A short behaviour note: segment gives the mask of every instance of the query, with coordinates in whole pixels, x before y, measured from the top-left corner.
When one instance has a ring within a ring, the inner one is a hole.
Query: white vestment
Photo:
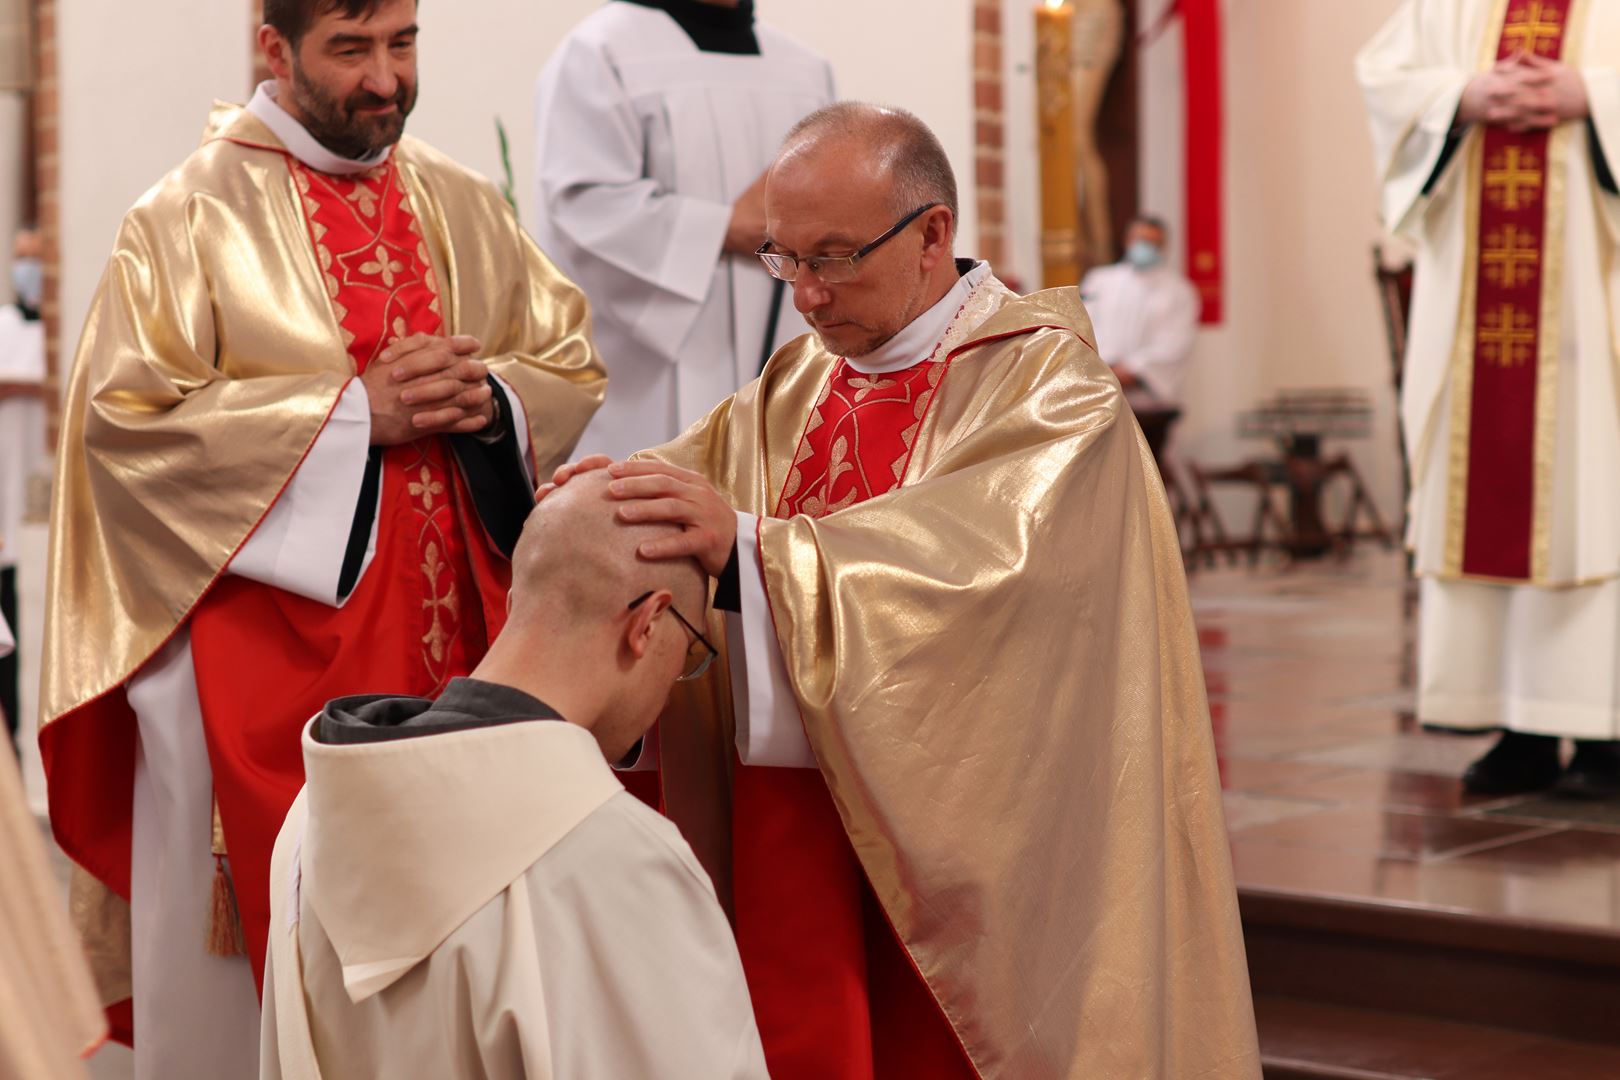
[[[1091,269],[1081,283],[1081,294],[1093,324],[1098,352],[1104,361],[1137,377],[1158,400],[1175,405],[1181,401],[1186,365],[1196,342],[1201,304],[1196,288],[1173,268],[1163,264],[1143,271],[1125,262]]]
[[[759,56],[701,52],[679,25],[661,10],[613,1],[587,17],[565,39],[540,75],[537,94],[539,205],[537,239],[559,268],[584,290],[592,305],[594,335],[610,379],[606,401],[581,438],[578,455],[601,452],[620,458],[670,440],[757,375],[768,352],[805,332],[805,325],[784,289],[769,350],[765,341],[775,284],[754,256],[722,253],[734,202],[766,171],[790,127],[834,98],[832,71],[824,59],[768,26],[756,25]]]
[[[1408,538],[1422,582],[1419,719],[1457,728],[1497,728],[1597,739],[1620,738],[1620,488],[1620,404],[1613,320],[1620,291],[1614,244],[1620,239],[1620,198],[1600,187],[1593,139],[1609,164],[1620,164],[1620,4],[1576,0],[1562,54],[1585,79],[1592,119],[1568,124],[1567,163],[1560,178],[1565,202],[1557,367],[1558,390],[1546,581],[1534,586],[1459,580],[1447,565],[1452,395],[1449,381],[1467,277],[1469,158],[1482,136],[1479,124],[1466,131],[1449,161],[1441,162],[1468,79],[1492,65],[1501,23],[1492,24],[1493,0],[1409,0],[1357,57],[1358,74],[1369,106],[1385,224],[1419,245],[1401,411],[1413,482]]]
[[[265,992],[262,1080],[487,1078],[509,1080],[766,1080],[764,1059],[737,948],[708,878],[673,825],[621,789],[588,731],[562,721],[528,721],[389,741],[327,746],[304,734],[307,781],[278,838],[271,870],[272,912]]]
[[[187,625],[183,624],[172,640],[127,683],[127,698],[138,722],[132,820],[131,911],[135,1080],[205,1080],[252,1075],[258,1059],[259,1005],[247,957],[215,957],[204,949],[215,863],[212,854],[214,791]],[[356,378],[345,389],[327,423],[280,496],[226,571],[332,606],[342,606],[338,583],[361,492],[370,444],[370,407],[364,385]],[[358,169],[324,148],[274,102],[266,83],[248,105],[296,157],[312,169],[338,175]],[[525,464],[529,457],[528,417],[517,394],[500,382]],[[361,575],[369,569],[376,543],[375,517]]]

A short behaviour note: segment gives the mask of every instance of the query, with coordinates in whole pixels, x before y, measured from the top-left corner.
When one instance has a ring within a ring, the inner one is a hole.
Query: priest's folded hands
[[[373,445],[399,445],[428,435],[477,433],[487,428],[496,419],[493,387],[489,382],[489,368],[475,356],[482,346],[477,338],[466,335],[447,336],[418,333],[390,344],[360,377],[370,400]]]

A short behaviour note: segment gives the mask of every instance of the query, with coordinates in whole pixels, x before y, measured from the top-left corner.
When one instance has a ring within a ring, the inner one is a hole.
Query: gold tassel
[[[223,857],[216,855],[216,871],[213,881],[206,949],[210,955],[225,957],[246,955],[245,938],[231,880],[225,869]]]

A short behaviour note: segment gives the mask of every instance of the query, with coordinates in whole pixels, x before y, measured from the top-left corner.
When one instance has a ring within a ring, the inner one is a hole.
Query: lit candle
[[[1036,80],[1041,180],[1041,245],[1045,288],[1077,284],[1080,274],[1079,196],[1077,185],[1076,154],[1071,74],[1073,9],[1068,0],[1044,0],[1036,7]]]

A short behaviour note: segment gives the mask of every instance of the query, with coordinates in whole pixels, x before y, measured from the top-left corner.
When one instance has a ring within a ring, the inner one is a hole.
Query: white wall
[[[1002,0],[1003,50],[1006,223],[1006,272],[1016,277],[1026,289],[1038,288],[1044,275],[1040,249],[1041,211],[1038,110],[1035,69],[1035,3],[1031,0]]]
[[[109,0],[63,0],[58,4],[63,352],[69,358],[123,215],[139,196],[198,145],[212,100],[244,101],[251,85],[250,5],[234,0],[142,0],[138,3],[116,3]]]
[[[64,352],[70,354],[122,214],[137,197],[197,144],[211,99],[245,100],[251,82],[249,4],[235,0],[146,0],[134,5],[100,0],[63,0],[60,6]],[[533,86],[540,67],[572,25],[600,5],[601,0],[482,0],[475,4],[425,0],[421,6],[422,95],[409,130],[495,180],[501,176],[494,117],[507,124],[522,216],[533,223]],[[956,166],[962,191],[964,237],[976,236],[971,103],[971,0],[822,0],[814,4],[762,0],[760,16],[830,57],[843,94],[906,106],[936,129]]]
[[[501,116],[512,140],[513,165],[523,220],[532,226],[534,219],[533,87],[540,68],[572,25],[600,6],[602,0],[489,0],[452,7],[448,0],[424,0],[420,9],[422,93],[409,130],[495,180],[501,173],[493,118]],[[971,0],[819,0],[815,3],[759,0],[759,17],[823,53],[832,62],[842,96],[899,105],[915,112],[938,132],[958,172],[963,208],[962,236],[976,237],[971,100]]]
[[[1225,4],[1226,222],[1226,323],[1203,331],[1188,384],[1188,409],[1177,436],[1180,454],[1218,463],[1261,451],[1262,446],[1235,437],[1234,416],[1280,388],[1320,386],[1366,387],[1378,406],[1371,440],[1349,444],[1386,520],[1398,520],[1400,488],[1394,402],[1383,319],[1373,283],[1371,250],[1378,237],[1373,164],[1363,105],[1353,76],[1352,57],[1397,7],[1400,0],[1230,0]],[[1143,205],[1179,225],[1182,215],[1181,39],[1178,26],[1146,51],[1143,90]],[[1141,0],[1139,11],[1144,20],[1163,10],[1161,0]]]

